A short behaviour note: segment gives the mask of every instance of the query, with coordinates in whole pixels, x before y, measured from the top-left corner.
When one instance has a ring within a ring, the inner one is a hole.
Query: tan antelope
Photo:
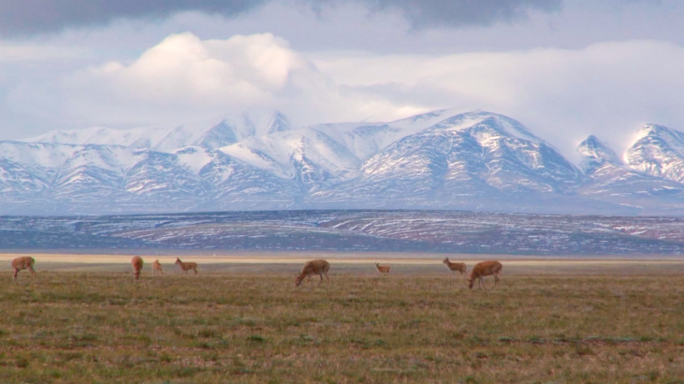
[[[159,260],[155,260],[152,265],[153,273],[159,273],[163,275],[163,272],[161,262],[160,264]]]
[[[131,264],[134,271],[135,280],[139,280],[140,274],[142,270],[144,264],[143,259],[139,256],[134,256],[131,260]]]
[[[493,275],[495,280],[495,287],[499,284],[499,279],[498,275],[502,270],[502,264],[497,261],[484,261],[476,264],[471,272],[470,277],[468,280],[469,288],[472,289],[475,279],[479,279],[478,286],[483,285],[486,290],[487,288],[483,278],[487,276]]]
[[[20,270],[28,269],[31,272],[32,276],[36,276],[36,271],[32,268],[35,263],[35,259],[29,256],[22,257],[16,258],[12,261],[11,265],[13,269],[13,278],[15,281]]]
[[[460,262],[454,263],[450,261],[448,257],[443,260],[443,263],[451,270],[449,271],[455,272],[457,271],[461,273],[461,275],[462,275],[466,274],[467,268],[465,263]]]
[[[197,270],[198,264],[194,262],[183,262],[177,257],[175,264],[179,265],[182,271],[183,271],[186,275],[189,270],[193,270],[197,275],[198,271]]]
[[[311,275],[319,275],[320,279],[319,286],[323,281],[323,274],[329,282],[328,272],[330,268],[330,264],[325,260],[313,260],[305,263],[305,264],[301,271],[300,275],[296,277],[295,286],[298,287],[300,286],[305,278],[308,277],[309,282],[311,283]]]
[[[391,267],[388,265],[382,265],[382,267],[379,263],[375,263],[377,271],[384,275],[386,275],[390,273],[390,271]]]

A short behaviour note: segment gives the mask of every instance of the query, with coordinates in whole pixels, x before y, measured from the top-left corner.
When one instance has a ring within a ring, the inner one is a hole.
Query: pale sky
[[[571,157],[577,144],[592,133],[621,152],[642,123],[659,123],[684,132],[684,3],[680,0],[399,0],[252,0],[0,0],[0,140],[29,137],[57,129],[77,129],[95,126],[123,128],[152,125],[176,125],[254,109],[280,109],[299,126],[322,122],[391,120],[436,109],[486,110],[514,117]]]

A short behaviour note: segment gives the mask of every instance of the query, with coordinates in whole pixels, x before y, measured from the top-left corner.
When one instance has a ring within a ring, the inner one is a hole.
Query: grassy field
[[[24,270],[13,283],[9,269],[0,281],[0,383],[201,383],[242,382],[265,383],[294,382],[366,383],[411,382],[500,383],[684,383],[684,262],[505,261],[501,286],[494,291],[466,290],[463,279],[450,275],[439,261],[397,264],[389,277],[374,275],[371,264],[332,262],[330,284],[293,289],[293,281],[300,264],[204,264],[199,276],[182,276],[166,264],[167,276],[153,277],[148,266],[154,258],[146,257],[149,262],[140,281],[134,283],[130,267],[124,263],[68,265],[60,261],[37,263],[38,277],[34,279]]]

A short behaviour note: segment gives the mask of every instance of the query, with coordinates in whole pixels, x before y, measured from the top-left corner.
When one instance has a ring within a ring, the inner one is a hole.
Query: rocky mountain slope
[[[461,113],[446,109],[392,122],[325,124],[297,129],[282,113],[272,111],[234,116],[178,127],[139,128],[125,131],[102,128],[51,132],[33,139],[0,142],[0,214],[96,214],[119,213],[330,208],[337,209],[381,208],[386,209],[456,209],[525,212],[639,214],[684,214],[684,133],[658,125],[645,125],[622,158],[592,135],[577,148],[581,158],[579,168],[563,157],[553,146],[510,117],[480,111]]]

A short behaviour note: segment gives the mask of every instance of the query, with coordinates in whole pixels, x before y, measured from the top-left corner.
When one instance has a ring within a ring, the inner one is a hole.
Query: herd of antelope
[[[35,263],[35,258],[28,256],[16,258],[12,261],[11,265],[13,269],[13,278],[15,281],[20,270],[28,269],[35,278],[36,273],[33,267]],[[139,256],[134,256],[131,260],[131,267],[132,265],[135,280],[139,280],[144,264],[143,259]],[[179,266],[182,272],[186,273],[191,270],[196,274],[198,273],[197,268],[198,268],[198,264],[194,262],[183,262],[177,257],[175,264]],[[155,260],[152,265],[153,274],[159,274],[164,275],[162,266],[159,260]]]
[[[178,256],[174,264],[179,265],[181,270],[186,274],[191,270],[196,274],[198,273],[197,268],[198,268],[198,264],[194,262],[182,262]],[[135,280],[138,280],[144,264],[144,262],[142,258],[138,256],[134,256],[131,261],[131,264],[134,271],[134,276]],[[152,263],[152,268],[153,274],[159,274],[164,275],[163,271],[162,266],[158,259]]]
[[[471,290],[478,279],[478,285],[488,289],[484,281],[484,277],[489,276],[494,276],[494,288],[499,284],[499,275],[502,270],[502,264],[497,261],[483,261],[474,266],[467,281]],[[323,281],[323,275],[329,281],[328,272],[330,268],[330,262],[320,259],[306,262],[300,273],[295,280],[295,287],[301,286],[304,280],[308,278],[309,283],[312,283],[311,276],[320,276],[319,286]],[[15,281],[20,270],[28,269],[31,273],[33,277],[37,275],[33,267],[35,263],[35,259],[29,256],[25,256],[14,259],[11,264],[13,269],[13,278]],[[448,257],[443,260],[443,262],[451,272],[459,272],[462,276],[466,274],[467,270],[466,264],[461,262],[457,263],[451,262]],[[134,256],[131,260],[135,280],[139,280],[144,264],[143,259],[139,256]],[[184,262],[177,258],[175,263],[186,275],[191,269],[197,275],[198,264],[194,262]],[[389,265],[381,265],[377,262],[375,265],[378,272],[384,275],[389,275],[391,268]],[[153,274],[163,274],[162,264],[156,259],[152,264]]]

